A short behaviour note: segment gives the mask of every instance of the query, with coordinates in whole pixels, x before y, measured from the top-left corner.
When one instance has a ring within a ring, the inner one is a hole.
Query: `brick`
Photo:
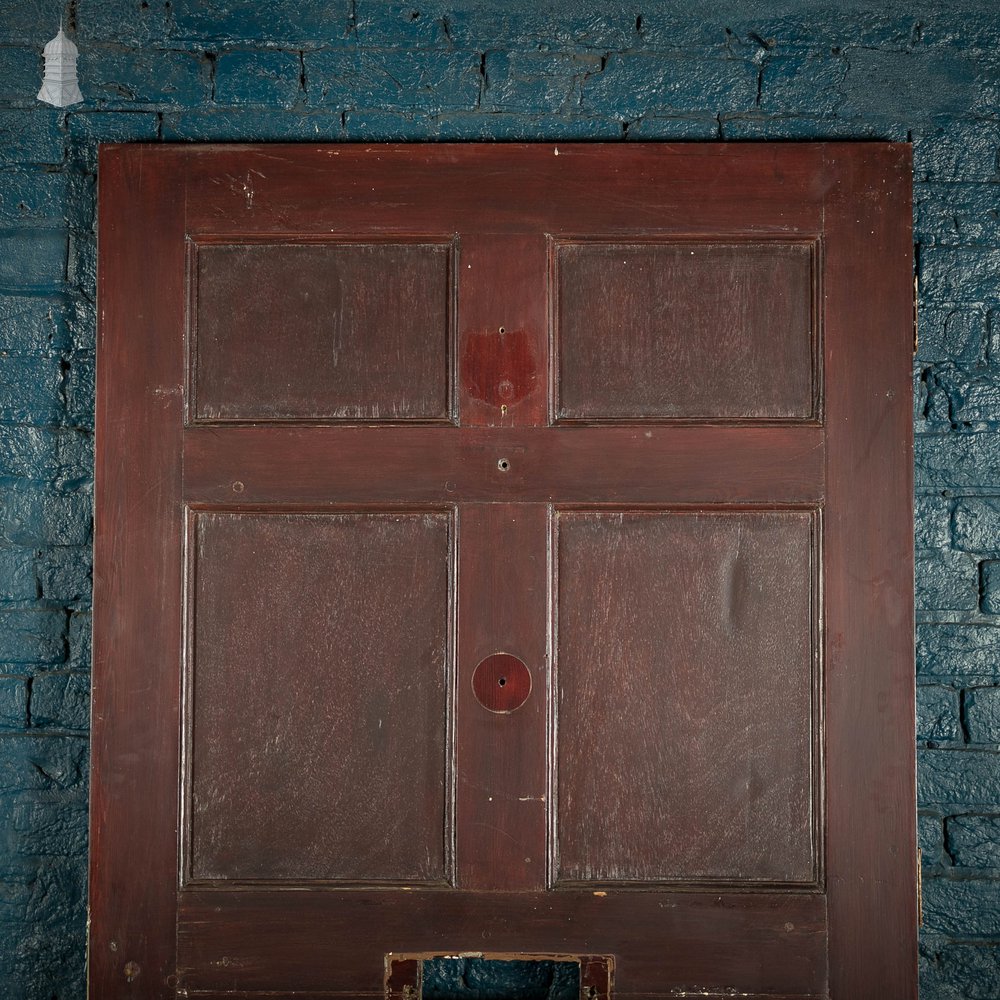
[[[958,181],[987,181],[1000,179],[1000,121],[988,120],[969,121],[958,118],[917,130],[914,135],[914,177],[919,180]]]
[[[64,224],[67,211],[68,178],[65,173],[39,169],[33,170],[7,170],[0,175],[0,227],[16,227],[29,223],[35,226]]]
[[[969,363],[982,360],[985,353],[988,329],[988,310],[980,305],[968,306],[952,305],[948,306],[926,305],[918,309],[918,346],[917,361],[923,363],[946,361]]]
[[[68,664],[72,669],[85,671],[90,669],[92,657],[92,617],[90,611],[80,611],[76,610],[70,615],[69,624],[69,659]]]
[[[0,543],[19,546],[84,545],[91,540],[92,497],[89,492],[59,493],[42,488],[23,488],[0,490]]]
[[[69,156],[72,163],[79,168],[94,173],[97,168],[97,147],[99,143],[151,141],[158,137],[160,125],[158,116],[155,112],[88,111],[72,111],[67,115]]]
[[[173,26],[173,0],[86,0],[77,4],[75,41],[82,51],[94,43],[103,43],[113,39],[119,44],[134,47],[148,46],[152,43],[164,44],[169,41]]]
[[[931,47],[940,48],[964,47],[971,51],[991,50],[994,46],[998,27],[996,9],[976,11],[979,16],[973,17],[966,16],[962,2],[921,10],[921,44]]]
[[[341,113],[321,112],[275,114],[264,110],[221,110],[165,113],[163,117],[163,136],[164,140],[233,141],[255,142],[300,140],[313,142],[338,141],[344,139]]]
[[[234,51],[221,53],[216,60],[214,101],[223,105],[260,105],[270,108],[290,108],[301,96],[300,80],[301,70],[300,56],[296,53],[279,51]]]
[[[505,4],[447,3],[436,0],[433,6],[415,4],[408,8],[436,18],[447,17],[447,34],[454,46],[485,49],[501,46],[508,48],[588,49],[606,51],[627,48],[637,41],[635,8],[617,0],[612,0],[599,4]],[[409,16],[406,6],[398,5],[399,14],[394,20],[380,15],[378,0],[359,0],[358,37],[367,44],[400,44],[390,40]],[[383,25],[382,41],[378,41],[373,21],[377,18]]]
[[[72,231],[91,231],[96,233],[96,172],[84,173],[77,169],[67,170],[67,185],[68,189],[64,215],[64,220]]]
[[[96,311],[94,301],[85,297],[80,290],[73,290],[67,297],[63,317],[68,335],[68,342],[65,346],[76,351],[94,351],[96,344]]]
[[[444,997],[508,997],[514,1000],[527,1000],[544,997],[553,1000],[566,1000],[580,995],[579,970],[575,964],[564,962],[538,961],[532,962],[496,961],[480,958],[441,957],[424,963],[422,981],[426,995]]]
[[[980,609],[984,614],[993,615],[1000,614],[1000,561],[988,560],[980,563]]]
[[[932,981],[921,979],[921,996],[931,1000],[997,1000],[997,985],[1000,981],[1000,946],[989,942],[978,944],[947,944],[936,954],[933,971],[934,977]]]
[[[699,11],[697,16],[679,16],[679,7],[663,5],[646,5],[641,11],[641,21],[637,29],[638,46],[645,50],[669,53],[690,53],[693,49],[713,58],[758,48],[759,44],[748,37],[749,31],[756,35],[756,25],[752,29],[744,25],[734,30],[733,19],[739,17],[740,11],[735,7],[721,14],[713,11]]]
[[[482,107],[487,110],[506,110],[519,112],[560,112],[579,106],[581,85],[589,75],[601,72],[602,57],[594,54],[568,53],[532,53],[487,52],[485,58],[485,83],[482,96]]]
[[[62,858],[47,857],[39,859],[37,874],[32,880],[24,918],[14,927],[18,938],[13,976],[15,982],[26,984],[28,989],[22,1000],[83,1000],[85,976],[86,892],[86,865],[84,857]]]
[[[722,2],[707,5],[718,23],[723,23],[738,36],[760,38],[779,51],[787,49],[828,50],[853,45],[887,49],[907,47],[912,44],[917,16],[904,7],[897,10],[890,5],[873,5],[867,8],[854,4],[772,4],[752,5]]]
[[[30,723],[32,727],[83,731],[89,729],[90,717],[90,679],[86,673],[53,673],[41,673],[32,680],[30,708],[31,712]]]
[[[691,59],[683,57],[665,57],[642,54],[611,54],[607,60],[604,71],[585,80],[582,89],[582,106],[587,111],[628,118],[656,112],[717,113],[747,111],[755,107],[757,92],[757,67],[744,60],[720,59]]]
[[[1000,369],[981,366],[972,370],[953,368],[939,369],[936,374],[935,384],[947,395],[948,403],[947,413],[951,422],[966,427],[995,424],[1000,418]]]
[[[43,66],[41,45],[31,47],[27,46],[0,45],[0,102],[9,105],[19,105],[30,108],[35,104]]]
[[[65,616],[62,612],[45,610],[6,610],[0,610],[0,661],[9,664],[35,664],[44,665],[62,662],[65,656],[66,644],[64,632]]]
[[[9,229],[0,231],[0,288],[8,291],[43,290],[59,289],[66,276],[67,242],[65,233],[60,230],[38,229]]]
[[[88,749],[86,740],[73,736],[55,736],[33,737],[6,734],[0,736],[0,794],[8,795],[28,791],[41,792],[49,790],[85,788],[87,783]]]
[[[174,4],[171,37],[174,41],[192,42],[205,47],[214,47],[221,38],[231,44],[261,42],[268,46],[310,48],[322,45],[344,44],[351,39],[350,0],[320,0],[306,5],[299,0],[269,0],[264,4],[250,0],[225,0],[225,2],[187,2]]]
[[[631,140],[715,140],[719,138],[719,123],[717,118],[709,116],[699,117],[681,117],[650,115],[646,115],[628,124],[627,138]]]
[[[922,853],[922,866],[926,868],[941,865],[943,859],[944,839],[944,823],[941,815],[924,813],[917,816],[917,823],[918,845]]]
[[[479,100],[481,79],[479,54],[475,52],[439,51],[349,50],[332,49],[305,53],[306,94],[309,105],[347,109],[392,107],[399,110],[408,109],[439,110],[475,108]]]
[[[30,550],[5,548],[0,550],[0,601],[9,602],[33,601],[37,595],[37,584],[35,576],[33,554]]]
[[[916,606],[919,610],[939,610],[962,611],[975,610],[978,605],[979,582],[975,560],[965,553],[947,552],[930,550],[917,553],[915,571]]]
[[[38,577],[43,598],[50,601],[89,603],[92,586],[92,550],[88,545],[78,547],[62,547],[50,549],[44,552],[38,564]]]
[[[58,435],[52,431],[39,428],[11,427],[0,426],[0,477],[15,477],[21,479],[49,480],[59,472],[58,449]]]
[[[965,497],[956,500],[952,517],[952,544],[956,548],[964,551],[982,553],[1000,553],[1000,499],[985,497]]]
[[[35,43],[39,41],[40,25],[58,24],[60,16],[66,12],[62,0],[0,0],[0,40],[6,43],[13,42]],[[47,41],[48,37],[42,32],[42,41]]]
[[[65,374],[64,388],[66,405],[66,414],[70,422],[92,429],[94,422],[95,400],[95,359],[90,355],[76,355],[70,358]]]
[[[62,297],[10,295],[0,294],[0,351],[19,355],[50,354],[60,351],[67,347],[70,340],[67,325],[67,305]]]
[[[86,83],[88,103],[107,109],[137,110],[136,105],[163,107],[191,106],[206,102],[210,95],[210,65],[207,59],[196,53],[131,49],[106,45],[93,45],[81,51],[78,65],[81,79]]]
[[[915,365],[913,373],[913,426],[915,435],[922,435],[951,429],[950,406],[947,393],[938,385],[935,370]]]
[[[987,302],[1000,301],[1000,249],[980,248],[949,248],[936,246],[925,249],[920,256],[920,289],[929,300]]]
[[[846,59],[829,56],[829,51],[821,54],[797,54],[785,57],[775,56],[769,58],[763,63],[759,106],[762,112],[773,113],[806,112],[813,115],[834,115],[843,100],[843,84],[847,69]]]
[[[93,433],[85,429],[72,427],[61,429],[54,434],[56,441],[57,470],[52,481],[57,488],[69,491],[92,484],[94,464]]]
[[[0,355],[0,421],[40,424],[55,422],[62,415],[64,407],[60,394],[62,379],[61,365],[58,358],[7,356]]]
[[[23,793],[12,797],[10,826],[22,852],[29,855],[85,856],[87,841],[87,802],[84,788],[71,791],[59,789]]]
[[[1000,816],[960,816],[948,818],[946,822],[947,848],[956,866],[967,868],[985,868],[1000,869]]]
[[[67,267],[67,279],[72,285],[91,297],[96,299],[97,249],[96,233],[92,232],[84,232],[70,231],[68,244]]]
[[[0,676],[0,730],[23,730],[27,724],[27,678],[20,676],[5,676]]]
[[[376,141],[404,141],[413,139],[448,140],[534,140],[554,142],[593,139],[621,139],[622,129],[620,122],[604,118],[545,115],[524,115],[497,112],[486,115],[470,112],[455,112],[439,115],[406,114],[364,111],[347,113],[345,120],[346,137],[351,140]]]
[[[940,686],[919,685],[916,690],[916,700],[917,738],[922,741],[945,742],[958,741],[962,739],[962,734],[959,716],[959,692],[951,688]]]
[[[1000,627],[981,624],[920,624],[916,630],[916,657],[918,679],[940,678],[992,678],[1000,673]]]
[[[722,138],[729,140],[760,140],[764,139],[809,140],[876,139],[886,141],[904,141],[908,131],[902,125],[856,119],[850,120],[809,115],[793,116],[752,113],[745,115],[723,115],[721,122]]]
[[[951,524],[951,501],[945,498],[929,496],[919,496],[915,498],[914,520],[916,548],[943,548],[948,546],[950,540]]]
[[[72,487],[75,483],[86,482],[92,478],[93,463],[92,436],[87,432],[74,429],[0,426],[0,476],[26,480],[50,481],[55,485],[63,488]]]
[[[975,749],[925,749],[918,751],[917,779],[919,805],[924,808],[931,807],[963,811],[992,809],[1000,799],[1000,755],[991,751]]]
[[[915,222],[914,235],[916,240],[925,246],[933,244],[959,246],[977,245],[1000,246],[1000,183],[980,183],[976,184],[930,184],[916,185],[914,193]]]
[[[354,28],[358,42],[361,46],[380,47],[425,48],[452,48],[454,44],[451,21],[454,5],[436,2],[426,4],[373,2],[369,3],[363,1],[355,4],[356,16]]]
[[[56,110],[34,108],[30,110],[0,110],[0,166],[43,164],[58,164],[62,162],[64,153],[64,138],[60,129],[63,114]]]
[[[972,880],[951,880],[939,877],[928,877],[923,880],[923,903],[924,927],[927,931],[936,932],[962,938],[983,937],[1000,937],[1000,881]]]
[[[853,46],[846,51],[848,70],[843,82],[844,100],[838,112],[845,117],[857,116],[873,119],[885,118],[908,122],[943,115],[964,115],[989,111],[989,85],[981,76],[976,61],[960,52],[943,52],[922,50],[900,51],[872,50]]]
[[[1000,688],[976,688],[967,693],[965,701],[965,711],[970,740],[977,743],[993,743],[1000,744]]]
[[[953,434],[918,435],[915,441],[915,475],[917,488],[970,488],[1000,491],[1000,441],[995,433]]]

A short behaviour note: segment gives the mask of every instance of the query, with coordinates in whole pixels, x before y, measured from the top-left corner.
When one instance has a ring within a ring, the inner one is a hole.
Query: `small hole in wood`
[[[507,682],[505,677],[500,677],[498,680],[498,685],[501,687],[505,686]]]
[[[506,331],[504,326],[500,326],[498,331],[501,335],[505,334]]]
[[[497,466],[500,471],[505,472],[509,470],[510,466],[509,462],[506,458],[502,458],[498,460]]]

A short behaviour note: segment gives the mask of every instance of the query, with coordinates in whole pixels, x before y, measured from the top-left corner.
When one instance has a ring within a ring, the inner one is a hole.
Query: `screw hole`
[[[509,462],[506,458],[502,458],[498,460],[497,466],[500,471],[505,472],[509,470],[510,466]]]
[[[242,493],[245,488],[244,483],[240,481],[235,481],[232,485],[233,492],[238,493]]]
[[[498,685],[501,687],[505,686],[507,681],[505,677],[500,677],[498,680]]]
[[[500,326],[498,331],[501,335],[505,334],[506,331],[504,326]]]

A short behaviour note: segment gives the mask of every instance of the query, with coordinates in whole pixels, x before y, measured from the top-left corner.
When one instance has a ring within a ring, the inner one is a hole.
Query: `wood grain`
[[[817,893],[664,893],[608,890],[604,896],[585,891],[474,892],[414,889],[407,892],[352,890],[307,890],[278,893],[255,890],[187,890],[181,898],[178,928],[181,982],[190,990],[263,989],[331,990],[361,995],[382,990],[385,953],[615,955],[614,996],[636,994],[670,996],[672,991],[824,996],[826,980],[826,904]],[[316,927],[350,928],[351,933],[316,934]]]
[[[831,996],[836,1000],[858,996],[914,998],[917,994],[917,951],[914,729],[912,478],[913,473],[910,363],[912,344],[911,153],[909,146],[861,146],[852,153],[837,146],[828,153],[840,181],[827,203],[827,410],[830,427],[850,429],[829,435],[826,534],[826,713]]]
[[[815,363],[814,268],[816,245],[807,243],[713,243],[688,241],[638,244],[598,243],[558,243],[554,246],[556,377],[555,413],[560,419],[641,421],[674,418],[708,420],[807,420],[816,414],[819,387]]]
[[[174,996],[178,810],[177,801],[183,527],[177,502],[180,493],[183,419],[184,220],[176,207],[183,199],[183,176],[142,147],[102,149],[100,156],[100,250],[97,408],[96,417],[94,628],[91,765],[88,977],[90,996],[152,1000]],[[148,280],[152,260],[157,280]]]
[[[185,436],[185,498],[192,503],[229,503],[235,496],[247,503],[420,502],[693,503],[817,503],[825,494],[824,431],[813,427],[568,426],[553,428],[479,428],[397,427],[383,434],[379,428],[277,427],[192,428]],[[507,469],[498,468],[499,459],[507,459]]]
[[[810,512],[599,512],[560,512],[558,517],[557,766],[558,807],[555,876],[558,882],[779,883],[809,885],[817,883],[818,729],[813,695],[816,684],[816,525]]]
[[[458,886],[465,890],[505,889],[512,890],[542,889],[546,883],[547,749],[549,670],[546,623],[548,619],[548,511],[543,505],[463,504],[460,514],[459,579],[459,673],[456,703],[456,819]],[[480,705],[472,682],[477,665],[487,657],[504,651],[522,660],[530,674],[531,693],[516,712],[497,714]]]
[[[181,990],[200,996],[383,996],[386,953],[477,951],[613,956],[615,997],[730,996],[843,999],[915,996],[910,369],[909,151],[889,144],[114,146],[102,152],[90,991],[104,1000],[160,1000]],[[527,701],[511,714],[489,712],[474,698],[471,671],[497,651],[518,655],[533,677]],[[409,703],[399,692],[416,663],[424,684]],[[377,737],[380,708],[392,709],[392,737]],[[445,640],[456,656],[450,675],[438,655]],[[187,512],[208,529],[187,539]]]
[[[196,245],[192,277],[191,408],[194,421],[357,420],[374,421],[449,420],[450,412],[453,255],[450,239],[432,243],[244,243]]]
[[[189,710],[189,872],[191,880],[445,882],[450,876],[450,755],[447,724],[450,677],[450,513],[429,511],[302,514],[216,512],[194,514],[190,619],[193,623]]]

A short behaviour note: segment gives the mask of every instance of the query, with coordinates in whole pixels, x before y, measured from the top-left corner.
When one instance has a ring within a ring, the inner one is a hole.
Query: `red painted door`
[[[94,997],[359,997],[418,990],[421,957],[459,952],[580,958],[590,996],[914,997],[915,879],[912,694],[909,147],[877,144],[717,145],[106,147],[101,153],[99,409],[90,974]]]

